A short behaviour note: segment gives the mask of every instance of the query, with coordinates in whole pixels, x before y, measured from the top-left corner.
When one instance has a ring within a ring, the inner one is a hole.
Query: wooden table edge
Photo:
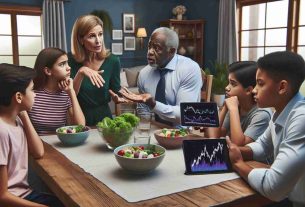
[[[95,195],[91,195],[90,199],[94,199],[92,201],[93,205],[90,205],[90,200],[86,206],[97,206],[93,203],[100,203],[99,207],[100,206],[135,206],[133,205],[141,206],[145,203],[152,203],[157,200],[161,198],[165,199],[166,197],[172,199],[173,195],[182,197],[182,201],[184,199],[188,200],[188,202],[193,202],[185,198],[182,194],[185,192],[195,190],[193,189],[159,197],[144,201],[140,201],[135,203],[131,203],[127,201],[118,195],[109,188],[103,183],[90,174],[84,171],[85,170],[73,163],[66,157],[61,153],[49,144],[44,141],[45,151],[45,156],[41,159],[36,160],[30,159],[31,163],[33,167],[36,172],[61,201],[67,206],[71,207],[76,206],[80,206],[84,202],[77,195],[73,195],[73,192],[67,192],[63,187],[59,185],[59,179],[57,175],[53,176],[48,172],[47,167],[45,163],[51,160],[51,164],[55,164],[54,168],[55,167],[61,168],[72,167],[74,175],[70,175],[73,177],[80,177],[84,176],[90,180],[101,183],[101,185],[97,184],[93,182],[89,184],[93,188],[93,191],[100,191]],[[208,198],[205,199],[211,199],[212,206],[240,206],[241,203],[247,203],[252,200],[258,201],[263,205],[270,203],[271,201],[260,195],[252,190],[253,194],[246,195],[239,198],[225,201],[220,203],[212,198],[208,195],[204,195]],[[224,185],[228,184],[235,180],[243,180],[240,178],[236,179],[222,182],[214,185],[221,187]],[[58,155],[62,162],[60,164],[57,159],[50,159]],[[86,187],[81,185],[82,191],[87,191]],[[198,205],[194,202],[192,203],[196,206],[204,206],[202,205]],[[256,166],[256,162],[252,162],[252,165]],[[246,182],[242,181],[245,185],[249,185]],[[57,153],[51,155],[52,151]],[[101,197],[99,194],[103,192]],[[65,167],[65,165],[69,165]]]

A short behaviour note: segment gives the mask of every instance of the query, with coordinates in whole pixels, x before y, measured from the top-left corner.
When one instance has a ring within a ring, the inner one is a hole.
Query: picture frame
[[[127,36],[125,36],[124,39],[124,50],[128,50],[130,51],[135,50],[135,37]]]
[[[123,53],[123,44],[121,43],[112,43],[111,48],[111,52],[115,55],[122,55]]]
[[[125,13],[123,15],[123,29],[124,33],[135,33],[135,14]]]
[[[121,30],[112,30],[112,39],[115,40],[122,40],[123,38],[123,31]]]

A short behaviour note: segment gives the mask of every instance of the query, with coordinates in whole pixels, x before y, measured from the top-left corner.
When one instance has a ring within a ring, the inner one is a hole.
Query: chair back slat
[[[212,85],[213,79],[213,75],[206,75],[202,69],[202,74],[203,86],[201,92],[201,101],[205,102],[209,102],[211,101]]]

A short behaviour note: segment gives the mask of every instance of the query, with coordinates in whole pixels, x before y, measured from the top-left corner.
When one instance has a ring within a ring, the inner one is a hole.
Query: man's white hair
[[[160,27],[156,29],[155,29],[152,34],[153,35],[155,33],[160,33],[164,34],[166,38],[165,43],[165,44],[168,49],[173,48],[177,49],[175,50],[177,51],[179,44],[179,40],[178,36],[176,32],[166,27]]]

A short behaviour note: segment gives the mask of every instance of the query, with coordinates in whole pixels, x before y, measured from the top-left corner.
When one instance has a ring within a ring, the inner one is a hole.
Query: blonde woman
[[[103,35],[103,22],[97,17],[93,15],[85,15],[79,17],[75,22],[72,31],[71,45],[72,57],[69,58],[71,69],[71,76],[74,77],[74,87],[77,94],[79,102],[85,116],[87,125],[95,125],[105,117],[112,117],[110,109],[108,104],[111,97],[108,91],[110,89],[117,92],[120,88],[120,62],[118,57],[110,53],[105,47]]]

